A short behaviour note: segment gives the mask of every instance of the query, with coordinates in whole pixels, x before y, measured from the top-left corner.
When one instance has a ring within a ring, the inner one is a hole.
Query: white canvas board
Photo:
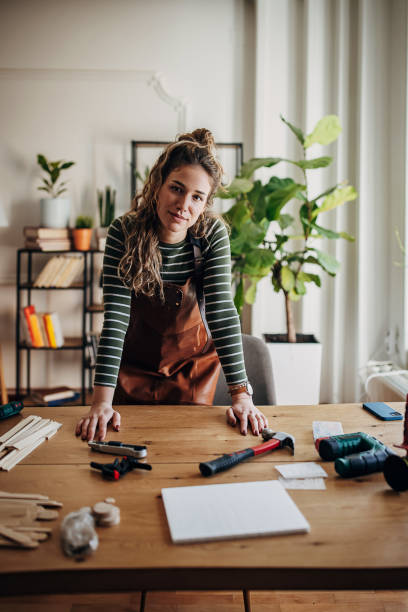
[[[162,489],[162,496],[173,543],[182,543],[283,534],[310,532],[309,524],[280,482],[276,480],[267,481],[167,488]]]

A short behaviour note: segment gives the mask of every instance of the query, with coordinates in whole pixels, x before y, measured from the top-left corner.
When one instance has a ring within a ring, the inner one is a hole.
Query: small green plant
[[[78,229],[88,229],[93,227],[93,221],[92,217],[88,216],[83,216],[83,215],[77,217],[75,223],[75,228]]]
[[[97,190],[98,200],[99,218],[101,227],[109,227],[114,219],[115,217],[116,195],[116,191],[109,186],[105,186],[105,193],[101,190]]]
[[[48,193],[49,193],[52,198],[56,198],[68,190],[65,188],[66,182],[59,182],[61,171],[66,170],[76,163],[74,161],[66,162],[62,160],[50,162],[41,154],[37,154],[37,162],[48,176],[48,178],[42,177],[43,185],[37,188]]]
[[[329,166],[333,159],[327,156],[311,159],[306,157],[306,150],[314,144],[326,145],[336,140],[341,131],[338,116],[328,115],[320,120],[310,134],[306,135],[299,129],[281,117],[283,121],[294,134],[301,145],[302,153],[300,160],[292,160],[277,157],[254,158],[243,164],[238,175],[227,188],[217,193],[217,197],[235,199],[235,203],[224,215],[231,228],[231,253],[233,261],[233,274],[236,285],[235,304],[239,313],[245,302],[253,304],[255,300],[257,284],[262,278],[269,276],[275,291],[284,293],[285,302],[288,342],[297,342],[291,303],[298,300],[306,293],[306,287],[309,282],[321,287],[321,278],[316,272],[316,267],[334,277],[339,269],[339,262],[330,254],[321,249],[320,244],[325,239],[338,239],[355,240],[351,235],[323,227],[320,222],[320,215],[357,198],[355,187],[344,183],[335,185],[319,194],[309,194],[308,172]],[[288,162],[299,168],[302,174],[302,180],[273,176],[265,183],[252,178],[255,171],[263,167],[271,167],[283,161]],[[296,217],[283,211],[288,202],[292,202]]]

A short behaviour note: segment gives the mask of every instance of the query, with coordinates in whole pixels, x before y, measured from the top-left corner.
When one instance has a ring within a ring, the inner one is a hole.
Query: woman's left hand
[[[232,406],[227,409],[227,421],[230,425],[235,426],[238,418],[240,425],[240,430],[243,435],[247,435],[248,426],[248,422],[254,435],[259,435],[264,428],[268,427],[268,421],[264,414],[254,405],[251,397],[247,393],[243,392],[235,395],[232,398]]]

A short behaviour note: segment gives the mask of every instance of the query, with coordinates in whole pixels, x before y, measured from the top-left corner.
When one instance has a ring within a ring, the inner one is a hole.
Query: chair
[[[268,349],[265,343],[260,339],[254,336],[242,334],[243,349],[246,371],[254,392],[253,401],[256,406],[269,405],[273,405],[273,396],[272,365]],[[213,404],[220,406],[230,405],[231,399],[223,372],[221,371],[217,385]]]

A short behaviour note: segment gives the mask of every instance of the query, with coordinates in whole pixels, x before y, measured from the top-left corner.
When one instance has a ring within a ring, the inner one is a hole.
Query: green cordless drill
[[[375,438],[363,432],[339,435],[316,439],[315,445],[320,455],[323,459],[331,461],[335,460],[335,469],[337,473],[343,477],[355,477],[382,471],[384,463],[388,456],[396,454],[381,442]]]

